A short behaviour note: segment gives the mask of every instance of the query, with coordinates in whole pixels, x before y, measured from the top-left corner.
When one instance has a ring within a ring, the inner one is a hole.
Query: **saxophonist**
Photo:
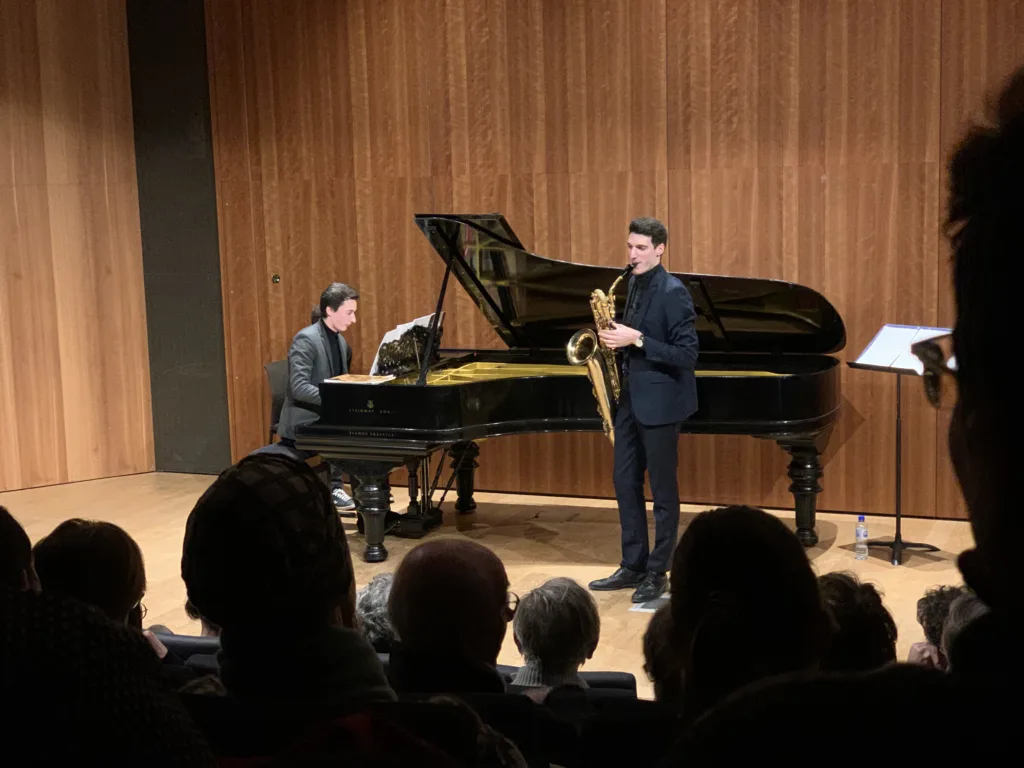
[[[661,260],[667,240],[667,229],[658,219],[644,217],[630,221],[627,243],[629,262],[633,267],[628,286],[625,312],[621,322],[598,333],[602,343],[619,352],[622,365],[621,390],[615,417],[614,481],[621,526],[622,561],[613,575],[590,583],[590,589],[601,591],[633,588],[632,602],[643,603],[661,596],[667,588],[666,573],[676,545],[680,508],[677,474],[678,438],[681,424],[698,409],[694,371],[698,354],[694,304],[686,286],[662,267]],[[654,548],[650,550],[644,492],[645,470],[649,476],[653,497],[655,528]]]

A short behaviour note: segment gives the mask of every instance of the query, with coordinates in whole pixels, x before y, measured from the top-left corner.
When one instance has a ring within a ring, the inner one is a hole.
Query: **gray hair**
[[[972,622],[989,612],[989,608],[972,591],[968,591],[958,597],[950,604],[948,614],[943,627],[941,649],[947,660],[947,669],[951,666],[950,659],[951,647],[961,632]]]
[[[397,637],[388,613],[388,603],[393,580],[393,572],[385,572],[375,575],[367,585],[357,593],[356,612],[365,636],[378,652],[389,652]]]
[[[574,671],[593,654],[600,636],[600,620],[596,603],[589,592],[570,578],[553,578],[526,594],[520,602],[513,621],[514,636],[526,661],[540,666],[545,672],[554,673]]]

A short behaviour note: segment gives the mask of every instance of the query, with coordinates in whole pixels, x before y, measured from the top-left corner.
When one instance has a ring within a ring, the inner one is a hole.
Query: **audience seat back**
[[[220,649],[220,639],[216,637],[209,637],[159,633],[154,633],[161,643],[186,662],[192,656],[197,654],[206,655],[216,654]]]
[[[181,699],[218,758],[257,758],[278,755],[289,750],[310,734],[329,729],[332,722],[355,715],[363,715],[387,723],[443,752],[459,764],[474,764],[477,752],[477,724],[471,713],[450,705],[403,701],[367,705],[363,703],[348,705],[343,701],[326,705],[319,702],[250,700],[229,696],[182,694]]]

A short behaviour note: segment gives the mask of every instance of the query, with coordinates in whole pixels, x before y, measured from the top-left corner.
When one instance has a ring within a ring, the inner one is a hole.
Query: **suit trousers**
[[[680,507],[677,474],[679,423],[651,426],[640,425],[633,414],[629,391],[624,386],[615,417],[614,482],[621,526],[622,566],[636,572],[665,573],[669,568],[676,544],[680,514]],[[650,551],[644,493],[645,469],[649,476],[654,505],[655,535],[654,549]]]

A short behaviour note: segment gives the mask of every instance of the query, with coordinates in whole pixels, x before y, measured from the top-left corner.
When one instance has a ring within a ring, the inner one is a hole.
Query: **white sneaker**
[[[343,488],[334,488],[332,491],[332,500],[337,510],[352,510],[356,508],[356,502],[345,492]]]

